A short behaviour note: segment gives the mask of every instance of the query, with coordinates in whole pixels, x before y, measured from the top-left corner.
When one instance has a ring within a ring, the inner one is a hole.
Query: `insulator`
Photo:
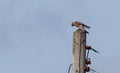
[[[88,50],[91,50],[93,48],[90,46],[86,46],[84,47]]]
[[[90,72],[90,67],[86,66],[84,68],[85,73],[86,72]]]
[[[91,64],[91,61],[89,57],[88,60],[87,58],[85,63],[88,64],[86,65]]]

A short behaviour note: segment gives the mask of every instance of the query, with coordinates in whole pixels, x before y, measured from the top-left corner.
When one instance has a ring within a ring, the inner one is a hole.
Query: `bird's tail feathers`
[[[85,25],[85,28],[90,29],[90,26]]]

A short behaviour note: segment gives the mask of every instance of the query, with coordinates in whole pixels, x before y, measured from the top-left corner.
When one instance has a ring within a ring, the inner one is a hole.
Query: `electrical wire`
[[[89,49],[87,52],[86,58],[88,58],[89,54]]]
[[[93,73],[99,73],[99,72],[95,70],[90,68],[90,69],[92,72]]]
[[[70,70],[72,66],[72,64],[69,65],[68,73],[70,73]]]

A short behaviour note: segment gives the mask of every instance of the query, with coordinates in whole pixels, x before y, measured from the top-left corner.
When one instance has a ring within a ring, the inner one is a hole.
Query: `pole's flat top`
[[[84,32],[86,30],[82,29],[78,29],[74,32],[83,31]]]

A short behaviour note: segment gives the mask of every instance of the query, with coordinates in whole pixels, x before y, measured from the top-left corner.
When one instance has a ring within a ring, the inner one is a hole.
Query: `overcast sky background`
[[[120,45],[120,38],[119,40],[120,34],[120,1],[118,0],[0,0],[0,73],[67,73],[68,67],[72,62],[72,37],[73,33],[76,29],[75,27],[71,27],[71,22],[76,20],[81,21],[86,24],[92,27],[91,28],[90,30],[87,30],[91,33],[87,36],[87,44],[91,45],[93,47],[101,53],[97,54],[91,51],[90,54],[91,59],[92,57],[92,63],[91,68],[95,69],[101,73],[117,73],[119,72],[120,60],[120,49],[119,43]]]

